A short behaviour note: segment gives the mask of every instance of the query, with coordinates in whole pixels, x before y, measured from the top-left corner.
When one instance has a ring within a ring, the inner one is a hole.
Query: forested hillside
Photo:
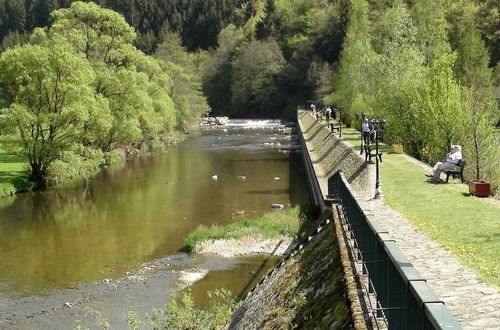
[[[215,116],[221,114],[236,117],[291,117],[298,105],[314,99],[321,109],[325,104],[344,105],[343,121],[353,121],[355,113],[365,113],[370,117],[382,117],[388,120],[386,142],[404,144],[408,153],[429,162],[440,159],[450,143],[462,144],[468,159],[473,160],[476,175],[494,179],[498,153],[491,148],[495,145],[494,125],[500,118],[493,90],[500,82],[500,8],[498,0],[212,0],[192,1],[97,0],[98,5],[120,12],[109,24],[128,27],[108,30],[81,22],[72,28],[80,34],[87,29],[97,30],[96,45],[80,45],[69,28],[59,28],[70,21],[79,19],[77,14],[57,9],[71,6],[71,0],[3,0],[0,4],[0,36],[4,53],[2,82],[6,103],[12,108],[13,100],[27,90],[14,78],[25,73],[27,65],[17,65],[22,57],[40,51],[32,47],[58,48],[60,38],[70,42],[72,55],[83,54],[94,73],[77,84],[88,84],[109,111],[109,119],[118,116],[124,120],[110,120],[111,126],[96,130],[100,133],[86,139],[84,144],[106,153],[115,148],[129,148],[156,138],[157,132],[184,130],[209,109],[205,96]],[[105,85],[112,83],[124,88],[129,79],[145,90],[141,97],[151,92],[143,82],[129,78],[125,69],[133,68],[134,74],[144,73],[150,83],[159,84],[158,94],[133,106],[119,93]],[[137,115],[153,104],[170,109],[160,116],[162,121]],[[107,70],[116,76],[105,83],[100,82]],[[97,39],[111,38],[110,48]],[[86,131],[93,126],[83,120]],[[33,29],[38,26],[49,26],[42,30]],[[137,64],[140,58],[148,64]],[[134,109],[127,113],[122,107]]]
[[[137,36],[135,42],[138,47],[147,53],[152,53],[158,45],[160,31],[165,28],[181,35],[185,46],[190,50],[201,48],[206,49],[215,45],[217,36],[221,29],[229,23],[241,19],[238,14],[238,9],[244,0],[200,0],[194,1],[172,0],[167,1],[157,0],[97,0],[91,1],[102,7],[111,9],[122,14],[128,23],[136,29]],[[0,40],[6,39],[7,46],[16,40],[25,39],[26,35],[36,27],[44,27],[50,23],[50,14],[53,10],[69,7],[74,0],[0,0]]]

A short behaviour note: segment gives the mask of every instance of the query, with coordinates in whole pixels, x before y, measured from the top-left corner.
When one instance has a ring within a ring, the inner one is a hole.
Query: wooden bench
[[[340,125],[336,126],[332,123],[329,124],[331,132],[332,133],[336,130],[338,133],[340,130]]]
[[[448,183],[449,177],[451,176],[454,178],[460,177],[462,183],[464,183],[465,182],[463,174],[465,165],[465,162],[462,158],[457,164],[456,166],[460,169],[458,170],[448,170],[444,171],[446,175],[446,183]]]
[[[365,162],[370,162],[371,164],[372,160],[371,162],[372,157],[377,157],[376,151],[372,153],[371,146],[373,145],[366,145],[365,143],[364,147],[365,155]],[[382,163],[382,153],[379,151],[378,155],[380,163],[381,161]]]

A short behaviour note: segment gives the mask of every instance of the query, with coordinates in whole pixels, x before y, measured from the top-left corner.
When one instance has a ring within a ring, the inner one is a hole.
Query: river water
[[[257,277],[255,272],[263,269],[264,257],[229,259],[191,255],[180,252],[185,237],[198,225],[225,224],[247,217],[258,216],[271,210],[271,204],[298,204],[308,201],[300,153],[295,135],[278,121],[235,120],[220,128],[200,130],[177,146],[171,148],[165,154],[155,154],[129,161],[117,168],[103,171],[88,184],[33,193],[22,194],[0,201],[0,327],[19,323],[28,328],[56,328],[61,321],[64,301],[78,301],[108,311],[128,298],[133,300],[132,305],[144,310],[164,302],[165,296],[154,293],[174,283],[176,270],[202,265],[210,271],[208,276],[193,288],[195,296],[213,287],[229,287],[237,294]],[[130,281],[120,289],[109,284],[128,277],[140,278],[144,273],[145,266],[148,272],[147,281]],[[66,313],[67,325],[71,324],[74,313]],[[114,313],[123,313],[121,308]],[[239,280],[233,278],[237,273]],[[141,287],[146,282],[147,288]]]

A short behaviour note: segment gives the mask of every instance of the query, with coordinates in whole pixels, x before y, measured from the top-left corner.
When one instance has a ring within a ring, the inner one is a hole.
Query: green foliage
[[[203,89],[207,97],[209,103],[215,114],[230,114],[232,108],[231,104],[228,100],[232,99],[231,85],[232,77],[232,67],[231,62],[234,56],[240,55],[240,47],[244,39],[243,33],[233,25],[227,25],[221,32],[218,38],[218,42],[219,46],[215,52],[204,62],[203,69]]]
[[[103,7],[109,8],[122,14],[130,25],[134,27],[138,32],[136,44],[140,49],[149,54],[154,52],[159,43],[161,30],[165,27],[178,33],[182,36],[184,45],[193,50],[200,48],[207,49],[216,45],[217,36],[223,27],[236,20],[233,11],[242,5],[243,1],[215,0],[204,0],[188,2],[180,0],[165,1],[153,0],[148,2],[131,0],[96,0],[95,3]],[[48,25],[50,21],[50,13],[57,9],[69,7],[75,0],[5,0],[0,3],[0,42],[8,34],[17,33],[21,35],[30,32],[35,28]]]
[[[201,330],[209,329],[213,330],[218,329],[225,329],[231,318],[232,314],[236,307],[235,298],[230,291],[223,289],[207,292],[210,302],[210,307],[206,309],[196,307],[194,299],[189,291],[183,293],[180,301],[175,300],[175,294],[172,293],[168,302],[163,308],[154,309],[152,314],[148,316],[148,328],[155,329],[197,329]],[[137,317],[133,317],[128,319],[132,330],[138,327]]]
[[[16,149],[23,158],[27,160],[31,168],[31,177],[34,181],[42,183],[52,162],[60,157],[63,151],[73,148],[78,144],[85,129],[85,123],[91,120],[90,113],[97,104],[90,85],[94,75],[89,64],[82,58],[72,52],[70,45],[62,40],[55,40],[46,46],[28,45],[9,49],[0,56],[0,80],[2,84],[2,92],[9,105],[2,110],[2,127],[10,129],[6,133],[18,135],[21,144]]]
[[[500,61],[500,8],[498,0],[483,0],[478,2],[477,23],[483,39],[491,55],[490,60],[491,67]]]
[[[405,151],[419,158],[432,163],[441,159],[451,144],[462,144],[466,160],[477,163],[468,168],[469,176],[473,167],[489,180],[495,183],[498,177],[494,170],[498,153],[495,148],[491,148],[493,124],[499,118],[492,97],[491,71],[488,67],[489,57],[478,30],[476,5],[468,0],[461,0],[457,2],[419,0],[411,1],[410,9],[400,0],[386,2],[355,0],[352,3],[340,63],[334,75],[334,86],[333,93],[324,98],[328,103],[339,103],[347,107],[347,119],[352,119],[354,113],[366,112],[369,117],[384,117],[387,121],[384,139],[390,143],[403,143]],[[452,45],[457,52],[452,53]]]
[[[449,25],[445,17],[445,0],[416,0],[413,2],[412,15],[418,31],[417,37],[417,41],[419,48],[423,54],[426,63],[429,63],[440,56],[451,52],[451,48],[448,41],[448,33]]]
[[[456,143],[453,141],[460,141],[460,134],[462,126],[463,110],[460,87],[454,79],[453,66],[456,56],[452,55],[444,55],[433,63],[431,68],[428,70],[425,81],[421,86],[419,93],[419,104],[416,105],[421,107],[424,120],[420,129],[425,131],[424,140],[428,149],[430,162],[434,162],[440,160],[447,151],[450,145]]]
[[[334,79],[334,94],[328,98],[328,102],[338,103],[347,106],[348,111],[353,111],[351,106],[356,99],[358,108],[366,108],[361,112],[369,112],[368,100],[375,86],[372,85],[374,81],[373,74],[373,70],[377,56],[371,45],[370,26],[368,15],[369,6],[365,0],[354,0],[351,4],[347,29],[339,67]],[[366,104],[358,104],[361,101],[367,102]]]
[[[488,67],[489,57],[483,41],[480,36],[478,31],[472,18],[466,18],[465,28],[462,32],[458,48],[458,59],[456,69],[458,80],[464,85],[468,87],[473,86],[482,90],[486,93],[491,93],[491,87],[492,71]]]
[[[172,76],[173,87],[170,94],[175,107],[177,110],[177,124],[182,130],[186,130],[194,123],[198,122],[202,116],[207,114],[210,110],[205,97],[202,92],[201,71],[198,62],[199,54],[188,53],[184,47],[182,47],[180,37],[175,33],[168,31],[164,31],[162,35],[163,42],[159,46],[154,56],[166,62],[162,67]]]
[[[277,43],[272,39],[268,39],[264,41],[251,41],[242,51],[242,55],[233,62],[232,100],[233,104],[239,111],[239,112],[251,117],[261,117],[270,109],[280,109],[283,104],[282,96],[279,90],[279,80],[285,65],[285,60]]]
[[[146,55],[131,45],[137,35],[121,15],[108,9],[103,9],[93,3],[73,2],[70,8],[56,10],[51,14],[52,25],[43,29],[38,28],[32,33],[29,44],[7,49],[0,57],[3,115],[0,119],[3,134],[15,142],[9,146],[30,164],[30,177],[39,184],[56,183],[77,177],[89,178],[99,166],[110,161],[112,157],[109,153],[118,149],[129,152],[147,145],[170,142],[177,129],[186,130],[210,109],[201,93],[200,73],[196,68],[195,55],[190,55],[181,47],[178,39],[167,38],[163,45],[163,52],[178,53],[159,60]]]
[[[242,117],[254,116],[265,117],[290,116],[297,105],[312,97],[321,98],[331,90],[331,73],[332,63],[338,59],[347,21],[348,1],[344,0],[328,2],[317,0],[300,1],[284,0],[275,1],[253,0],[246,3],[236,12],[239,19],[239,28],[229,26],[221,31],[219,38],[219,47],[206,62],[203,87],[209,102],[215,114],[224,114]],[[270,59],[271,67],[262,66],[256,71],[258,63],[268,63],[255,50],[275,48]],[[258,80],[253,84],[248,77],[247,72],[257,73]],[[248,58],[248,54],[256,54],[255,60]],[[272,38],[279,47],[272,46]],[[227,45],[234,45],[229,53]],[[255,69],[250,69],[252,62]],[[257,43],[255,39],[260,40],[261,44]],[[274,70],[277,66],[282,70]],[[221,40],[222,35],[227,37]]]
[[[199,227],[185,239],[184,249],[191,252],[195,247],[197,242],[212,239],[219,239],[240,238],[246,236],[255,236],[259,235],[268,238],[274,238],[281,235],[292,236],[296,236],[300,233],[300,228],[307,214],[307,212],[298,207],[295,207],[277,211],[270,212],[259,218],[253,219],[247,219],[239,221],[223,226]]]

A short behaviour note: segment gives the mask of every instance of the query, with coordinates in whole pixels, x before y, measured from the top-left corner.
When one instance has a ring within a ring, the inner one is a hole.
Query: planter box
[[[470,181],[468,182],[469,190],[470,194],[479,197],[488,197],[491,193],[491,187],[489,182],[483,181]]]
[[[403,145],[393,145],[393,149],[394,153],[401,154],[405,153],[404,152],[404,150]]]

